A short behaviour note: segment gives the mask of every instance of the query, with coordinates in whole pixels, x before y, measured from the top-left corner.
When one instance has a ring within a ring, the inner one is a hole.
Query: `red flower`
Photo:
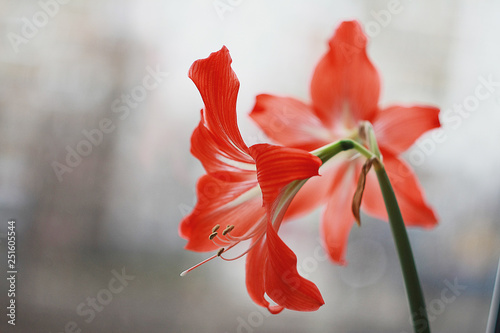
[[[322,161],[304,150],[260,144],[249,147],[243,141],[237,126],[236,111],[236,100],[240,82],[230,67],[231,59],[228,51],[224,46],[220,51],[213,53],[206,59],[195,61],[188,74],[199,90],[205,105],[201,113],[201,120],[191,139],[191,152],[203,165],[207,173],[199,179],[197,186],[198,201],[192,213],[182,220],[179,229],[180,235],[188,241],[186,249],[204,252],[218,249],[218,253],[202,263],[219,256],[226,260],[233,260],[247,254],[246,281],[248,292],[253,300],[273,313],[278,313],[284,308],[302,311],[312,311],[318,309],[324,302],[316,286],[299,275],[296,268],[297,260],[295,255],[279,237],[277,233],[284,214],[294,194],[300,187],[300,181],[317,175]],[[248,250],[234,259],[225,258],[226,252],[239,243],[247,240],[251,241]],[[277,304],[273,306],[264,298],[265,293]],[[220,225],[228,225],[223,231],[219,230]]]
[[[421,134],[440,125],[438,117],[439,109],[428,106],[394,106],[383,108],[378,107],[380,84],[378,73],[368,58],[366,51],[367,38],[356,21],[343,22],[329,42],[329,50],[316,67],[311,84],[311,105],[292,98],[259,94],[251,116],[270,138],[281,144],[310,151],[342,138],[360,139],[358,129],[362,121],[368,121],[373,124],[385,167],[394,189],[406,224],[412,226],[433,227],[437,222],[436,216],[425,200],[423,192],[411,168],[397,156],[410,147]],[[356,188],[356,183],[364,158],[351,151],[343,153],[344,159],[335,158],[326,163],[322,168],[323,177],[316,177],[310,180],[293,200],[285,218],[290,218],[312,209],[326,201],[327,205],[323,215],[321,228],[328,253],[335,262],[344,263],[348,236],[354,221],[350,203]],[[368,173],[362,207],[368,213],[383,220],[388,218],[375,175]]]

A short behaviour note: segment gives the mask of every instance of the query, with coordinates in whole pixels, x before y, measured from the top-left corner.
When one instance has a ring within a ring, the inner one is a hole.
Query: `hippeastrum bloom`
[[[410,147],[420,135],[429,130],[441,126],[438,117],[439,109],[429,106],[404,106],[396,105],[382,108],[378,105],[380,89],[379,75],[366,54],[367,39],[357,21],[349,21],[341,24],[329,42],[329,50],[320,61],[313,74],[310,90],[312,100],[310,104],[288,97],[278,97],[265,94],[257,96],[251,116],[269,137],[279,144],[311,151],[339,139],[348,138],[369,146],[369,141],[363,133],[367,121],[373,125],[385,167],[399,203],[405,223],[410,226],[433,227],[437,222],[436,215],[426,202],[422,189],[411,167],[398,156]],[[341,153],[345,158],[335,158],[324,164],[321,169],[322,177],[316,177],[307,182],[292,202],[285,218],[291,218],[314,208],[326,202],[321,225],[324,243],[328,253],[335,262],[344,263],[348,237],[354,219],[350,204],[356,189],[357,178],[361,171],[365,158],[353,151]],[[382,196],[374,173],[367,173],[362,207],[365,212],[380,219],[388,219]]]
[[[179,229],[180,235],[188,241],[185,249],[202,252],[218,250],[215,255],[181,274],[182,275],[208,261],[218,257],[227,260],[233,260],[247,254],[246,269],[246,285],[251,298],[259,305],[266,307],[273,313],[278,313],[285,308],[302,311],[316,311],[324,302],[318,289],[314,284],[299,275],[296,268],[297,260],[295,255],[280,238],[277,233],[285,211],[297,191],[308,178],[318,175],[321,160],[303,150],[260,144],[249,147],[245,144],[237,127],[236,110],[236,100],[240,82],[230,67],[231,59],[227,48],[223,47],[220,51],[211,54],[208,58],[196,61],[190,69],[189,76],[200,91],[205,107],[201,112],[201,121],[191,137],[191,152],[202,164],[206,171],[197,184],[197,204],[191,213],[182,220]],[[250,244],[247,250],[233,258],[226,257],[228,251],[238,244],[248,240]],[[265,295],[269,297],[276,304],[270,304]]]

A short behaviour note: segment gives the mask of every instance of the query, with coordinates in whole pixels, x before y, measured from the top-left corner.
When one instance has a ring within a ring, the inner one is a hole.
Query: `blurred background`
[[[341,20],[359,19],[370,39],[368,53],[381,74],[383,86],[381,104],[408,103],[439,105],[443,127],[438,138],[428,132],[405,156],[418,174],[429,201],[440,215],[440,225],[432,231],[409,230],[434,332],[485,332],[499,252],[500,143],[500,39],[500,3],[492,0],[470,1],[270,1],[220,0],[171,1],[100,0],[21,0],[0,2],[0,277],[0,332],[374,332],[412,332],[401,273],[387,223],[363,216],[363,227],[351,230],[346,267],[337,267],[325,259],[317,234],[321,210],[283,227],[279,232],[298,257],[299,271],[317,284],[327,304],[314,313],[285,312],[274,317],[252,303],[244,285],[244,259],[230,263],[216,260],[181,278],[178,273],[209,256],[183,250],[185,241],[177,235],[178,222],[195,206],[195,182],[204,172],[199,162],[189,154],[191,132],[198,123],[202,100],[186,73],[193,62],[227,45],[233,59],[233,67],[241,83],[238,101],[239,124],[247,144],[267,140],[247,116],[258,93],[289,95],[309,101],[309,82],[315,65],[327,49],[327,42]],[[17,244],[16,327],[7,324],[7,221],[16,219]]]

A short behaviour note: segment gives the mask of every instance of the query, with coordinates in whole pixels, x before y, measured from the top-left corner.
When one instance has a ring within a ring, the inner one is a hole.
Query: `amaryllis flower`
[[[180,222],[179,234],[188,241],[185,249],[203,252],[217,250],[216,254],[182,274],[212,259],[219,257],[226,260],[233,260],[247,254],[246,273],[247,290],[253,300],[275,314],[285,308],[302,311],[312,311],[318,309],[324,302],[316,286],[298,274],[296,256],[277,234],[285,211],[294,195],[306,179],[317,175],[322,161],[304,150],[259,144],[247,148],[237,127],[236,110],[236,100],[240,82],[230,67],[231,59],[228,51],[224,46],[220,51],[213,53],[206,59],[195,61],[188,74],[199,90],[205,106],[201,113],[201,121],[191,137],[191,152],[204,166],[206,173],[197,183],[197,203],[193,211]],[[249,249],[228,259],[234,246],[248,240]],[[272,304],[266,299],[265,294],[277,304]]]
[[[347,138],[366,144],[359,130],[367,120],[372,124],[389,178],[393,186],[405,223],[410,226],[433,227],[437,222],[436,215],[426,202],[422,189],[411,167],[398,156],[410,147],[425,131],[441,126],[438,117],[439,109],[429,106],[405,106],[397,105],[379,108],[380,79],[366,52],[367,39],[357,21],[349,21],[341,24],[329,42],[329,49],[315,69],[310,88],[312,102],[308,104],[294,98],[258,95],[251,116],[271,139],[281,144],[310,151],[337,140]],[[365,159],[353,151],[348,151],[326,163],[321,169],[322,177],[316,177],[307,182],[292,202],[285,218],[291,218],[326,202],[321,225],[324,244],[331,258],[338,263],[344,263],[348,236],[354,221],[351,203],[360,171]],[[381,219],[387,219],[387,215],[375,174],[368,172],[362,205],[362,209],[369,214]]]

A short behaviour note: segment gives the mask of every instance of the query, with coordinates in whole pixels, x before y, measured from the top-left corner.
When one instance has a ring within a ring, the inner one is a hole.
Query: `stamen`
[[[216,254],[206,259],[181,273],[180,276],[184,276],[191,271],[200,266],[220,256],[223,260],[230,261],[235,260],[243,256],[249,252],[260,240],[264,235],[261,226],[257,227],[250,235],[246,234],[244,238],[236,237],[231,237],[228,233],[232,231],[236,227],[233,225],[227,225],[222,234],[226,239],[221,238],[216,231],[220,228],[220,225],[216,225],[212,230],[212,232],[209,237],[217,246],[221,246]],[[261,234],[258,239],[243,253],[235,258],[227,258],[221,257],[223,253],[231,249],[240,242],[247,239],[252,238],[258,233],[262,233]],[[230,245],[227,247],[223,247],[214,239],[216,238],[222,242]]]
[[[186,270],[181,273],[180,272],[180,276],[184,276],[191,271],[200,266],[206,263],[207,262],[212,260],[218,257],[220,255],[216,254],[206,259],[190,268]]]
[[[223,237],[224,236],[228,233],[233,230],[235,226],[233,225],[227,225],[226,229],[222,232]]]
[[[230,239],[229,241],[227,236],[224,237],[224,238],[219,235],[217,235],[216,240],[214,240],[212,241],[216,244],[219,244],[215,241],[218,240],[224,244],[231,243]]]
[[[223,260],[227,261],[231,261],[236,260],[244,256],[245,255],[255,247],[260,241],[264,235],[264,233],[262,233],[254,243],[245,251],[239,255],[233,258],[227,258],[220,256]],[[229,248],[228,248],[229,250],[232,246]]]
[[[222,239],[218,234],[217,237],[212,240],[213,243],[219,247],[223,247],[230,243],[227,239]],[[218,240],[220,241],[217,241]]]
[[[265,225],[258,225],[257,227],[253,228],[254,229],[241,236],[235,237],[229,234],[226,234],[225,237],[229,240],[235,242],[239,242],[247,240],[253,238],[257,235],[262,233],[265,229]],[[233,230],[235,226],[229,230],[227,231],[229,231]]]

